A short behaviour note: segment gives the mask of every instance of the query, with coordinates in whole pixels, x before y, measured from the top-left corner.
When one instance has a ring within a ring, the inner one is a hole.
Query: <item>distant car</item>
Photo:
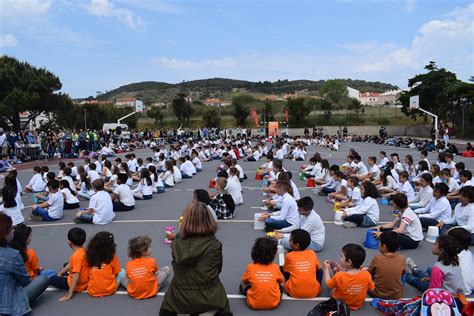
[[[128,125],[126,124],[108,123],[104,123],[103,126],[102,130],[105,131],[111,130],[115,130],[118,128],[116,127],[121,127],[122,130],[128,129]]]

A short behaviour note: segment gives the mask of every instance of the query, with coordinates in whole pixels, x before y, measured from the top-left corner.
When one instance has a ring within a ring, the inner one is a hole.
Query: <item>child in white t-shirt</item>
[[[140,171],[140,181],[137,187],[133,192],[133,195],[135,199],[144,200],[148,200],[152,199],[153,195],[152,187],[153,183],[150,176],[149,170],[145,168]]]
[[[46,183],[43,178],[43,176],[41,172],[41,168],[38,166],[34,166],[33,169],[34,174],[27,185],[25,187],[25,191],[27,192],[31,192],[36,193],[43,192],[46,188]]]
[[[60,181],[60,188],[62,195],[63,193],[64,206],[64,210],[71,209],[75,209],[80,207],[79,202],[79,201],[70,188],[69,183],[68,181],[64,179]]]
[[[32,205],[32,209],[33,211],[30,220],[35,221],[54,221],[62,219],[63,215],[64,199],[62,194],[59,190],[60,185],[58,180],[55,179],[48,182],[49,198],[48,200],[38,205]]]
[[[113,211],[115,212],[128,211],[133,210],[135,205],[135,201],[133,193],[129,186],[126,184],[128,177],[126,174],[122,173],[117,176],[117,182],[118,186],[114,190],[112,195],[113,207]]]
[[[101,225],[111,223],[115,216],[115,214],[113,211],[113,206],[111,197],[104,189],[104,181],[101,179],[97,179],[92,183],[95,193],[91,198],[89,203],[89,207],[87,210],[78,212],[74,221],[78,223],[91,223]]]

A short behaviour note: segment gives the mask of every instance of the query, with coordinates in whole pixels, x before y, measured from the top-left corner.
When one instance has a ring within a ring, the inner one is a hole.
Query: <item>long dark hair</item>
[[[103,231],[96,234],[89,242],[86,252],[86,258],[87,262],[90,267],[95,267],[100,268],[103,263],[107,264],[111,262],[116,252],[116,245],[114,241],[114,236],[109,232]]]
[[[438,261],[442,262],[443,265],[448,265],[459,266],[459,260],[458,256],[459,244],[455,238],[449,235],[443,235],[438,238],[436,242],[440,251],[440,253],[438,257]]]
[[[210,201],[209,192],[203,189],[197,189],[194,191],[194,195],[199,202],[203,202],[204,204],[209,205]]]
[[[80,173],[80,178],[81,182],[84,182],[85,184],[86,190],[91,190],[92,188],[92,186],[89,178],[88,177],[87,173],[83,172],[84,173]]]
[[[8,244],[7,237],[10,233],[12,228],[12,218],[7,215],[6,214],[0,213],[0,247],[6,247]]]
[[[27,240],[29,236],[30,236],[32,231],[31,227],[29,227],[22,223],[23,224],[18,224],[15,228],[13,233],[13,237],[9,244],[10,247],[19,251],[22,258],[24,262],[26,262],[28,258],[28,256],[26,252],[27,248]]]
[[[149,170],[145,168],[144,168],[140,171],[140,175],[141,179],[145,179],[148,186],[151,186],[153,182],[152,181],[151,179]]]

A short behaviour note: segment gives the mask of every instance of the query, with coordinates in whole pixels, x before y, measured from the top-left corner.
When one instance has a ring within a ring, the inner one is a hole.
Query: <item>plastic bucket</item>
[[[371,249],[377,249],[379,244],[378,239],[372,234],[377,231],[372,229],[366,232],[366,237],[364,243],[364,247]]]
[[[259,219],[263,213],[255,213],[254,216],[254,229],[257,230],[264,230],[265,226],[265,222],[264,221],[260,221]]]

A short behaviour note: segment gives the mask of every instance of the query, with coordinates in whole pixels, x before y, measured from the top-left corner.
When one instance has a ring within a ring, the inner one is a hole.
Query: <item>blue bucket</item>
[[[390,204],[388,199],[387,198],[383,198],[380,200],[380,204],[383,205],[388,205]]]
[[[370,249],[378,249],[378,239],[372,234],[377,231],[372,229],[366,232],[366,236],[363,246]]]

